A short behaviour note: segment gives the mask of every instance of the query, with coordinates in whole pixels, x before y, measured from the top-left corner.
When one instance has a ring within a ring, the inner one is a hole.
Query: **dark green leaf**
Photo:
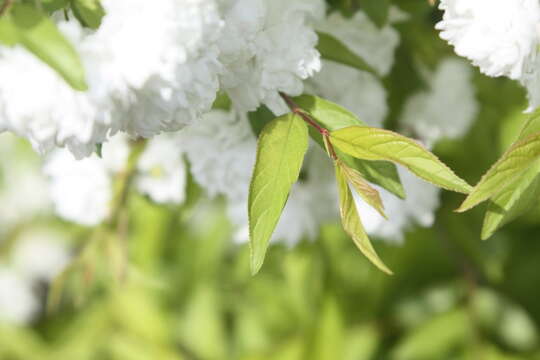
[[[265,106],[261,105],[257,110],[248,114],[249,121],[250,121],[251,128],[256,137],[258,137],[266,125],[275,119],[275,115]]]
[[[323,58],[329,60],[349,66],[353,67],[359,70],[369,72],[376,76],[378,76],[377,72],[366,62],[358,55],[351,50],[339,40],[331,35],[320,31],[317,32],[319,40],[317,48]]]
[[[380,28],[387,24],[388,18],[389,16],[390,4],[389,0],[362,0],[361,7],[372,21]]]

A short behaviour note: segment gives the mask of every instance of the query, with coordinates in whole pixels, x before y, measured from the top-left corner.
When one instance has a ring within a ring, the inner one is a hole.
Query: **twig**
[[[308,124],[317,130],[323,137],[324,143],[327,148],[329,153],[333,160],[337,160],[338,158],[335,150],[330,140],[330,132],[325,128],[321,126],[307,113],[300,107],[295,103],[291,97],[281,92],[279,94],[286,103],[292,112],[293,113],[298,115]]]
[[[108,222],[109,226],[113,229],[117,228],[122,211],[123,211],[128,200],[130,187],[137,170],[137,163],[146,146],[146,140],[139,139],[133,143],[132,150],[129,156],[126,167],[122,173],[120,173],[117,182],[117,188]]]

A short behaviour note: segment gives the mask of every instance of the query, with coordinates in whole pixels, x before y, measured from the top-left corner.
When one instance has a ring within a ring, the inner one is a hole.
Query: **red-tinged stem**
[[[330,132],[325,128],[321,126],[314,120],[301,108],[294,102],[292,98],[284,93],[281,92],[279,93],[282,98],[287,104],[290,109],[293,113],[298,115],[308,124],[316,129],[323,137],[326,146],[333,160],[337,160],[338,158],[334,148],[330,140]]]
[[[291,111],[296,114],[300,116],[304,121],[316,129],[321,135],[325,136],[329,136],[329,131],[318,124],[303,110],[292,100],[292,98],[285,94],[280,91],[280,95],[287,104]]]

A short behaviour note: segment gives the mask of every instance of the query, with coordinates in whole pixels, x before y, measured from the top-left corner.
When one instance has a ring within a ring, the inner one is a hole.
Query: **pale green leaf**
[[[13,23],[10,16],[5,15],[0,18],[0,44],[11,46],[17,44],[18,40],[18,36],[16,28]]]
[[[540,109],[537,109],[536,111],[529,115],[529,116],[519,135],[518,140],[524,139],[529,136],[535,133],[540,132]]]
[[[308,127],[298,115],[288,114],[271,121],[262,131],[258,142],[257,157],[249,192],[249,225],[251,252],[251,269],[254,274],[259,271],[263,263],[269,240],[277,224],[288,197],[292,185],[298,180],[304,156],[308,147]]]
[[[312,95],[303,95],[293,98],[294,103],[298,105],[301,109],[305,111],[321,125],[328,130],[332,131],[351,126],[368,126],[365,122],[360,119],[353,113],[341,106],[328,100]]]
[[[38,10],[30,6],[21,4],[15,4],[11,10],[10,15],[17,32],[18,41],[35,55],[54,69],[74,88],[78,90],[86,90],[87,88],[83,66],[77,53],[73,47],[64,37],[57,28],[55,24],[44,14]]]
[[[482,239],[487,239],[492,236],[494,232],[507,223],[531,208],[537,203],[540,196],[540,175],[538,174],[540,170],[540,162],[538,161],[511,183],[498,193],[491,197],[484,219],[482,231]]]
[[[342,151],[352,156],[362,159],[391,161],[404,166],[419,177],[440,187],[457,192],[467,193],[472,189],[469,185],[438,159],[435,155],[413,140],[388,130],[358,126],[354,126],[331,132],[330,138],[333,145]]]
[[[74,14],[77,18],[83,25],[92,29],[97,29],[100,25],[105,12],[99,0],[72,0],[72,9]]]
[[[362,176],[359,172],[349,167],[345,164],[339,160],[336,160],[336,165],[340,167],[343,174],[346,178],[349,184],[353,186],[353,187],[363,200],[377,211],[384,217],[386,218],[384,211],[384,206],[380,196],[379,192],[368,183]]]
[[[363,59],[355,53],[339,40],[330,34],[318,31],[317,33],[319,40],[317,45],[317,49],[323,58],[329,60],[358,69],[359,70],[369,72],[376,76],[378,76],[377,72]]]
[[[457,211],[462,212],[466,211],[495,195],[513,182],[534,164],[540,154],[540,133],[537,133],[515,143],[488,171],[482,178],[465,200]]]
[[[486,239],[492,236],[494,232],[507,223],[531,208],[535,205],[540,195],[540,177],[538,174],[540,171],[540,162],[536,161],[532,166],[507,185],[503,187],[491,197],[488,206],[484,219],[482,231],[482,239]],[[540,110],[537,110],[529,116],[518,137],[518,141],[524,139],[533,134],[540,132]]]
[[[405,191],[402,184],[396,167],[393,163],[385,161],[367,161],[353,158],[343,153],[352,161],[352,166],[347,160],[349,159],[341,157],[349,166],[357,170],[370,182],[378,185],[392,193],[401,199],[405,199],[406,197]],[[338,153],[342,153],[339,150]]]
[[[359,216],[354,200],[353,195],[348,185],[346,176],[343,172],[342,166],[341,168],[338,164],[335,165],[336,179],[338,184],[340,203],[340,211],[343,227],[345,231],[352,239],[361,252],[376,266],[385,273],[392,274],[391,270],[384,264],[377,254],[370,241],[366,233]]]
[[[329,131],[333,131],[347,127],[354,126],[368,126],[364,122],[355,115],[341,106],[329,101],[315,96],[307,95],[303,95],[294,98],[294,102],[323,127]],[[370,161],[357,159],[338,150],[337,148],[337,155],[350,167],[358,171],[370,182],[380,186],[401,198],[405,198],[405,192],[400,180],[396,167],[393,163],[385,161]],[[324,149],[323,137],[315,130],[310,127],[310,136]]]

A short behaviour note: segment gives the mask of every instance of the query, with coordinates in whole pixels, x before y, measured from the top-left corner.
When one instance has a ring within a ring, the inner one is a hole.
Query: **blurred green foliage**
[[[208,200],[191,181],[187,204],[179,208],[164,208],[132,195],[129,210],[131,228],[124,240],[102,234],[87,253],[82,267],[67,276],[57,310],[43,314],[29,327],[0,324],[0,360],[103,360],[176,359],[199,360],[229,359],[250,360],[540,360],[539,332],[540,320],[540,241],[539,208],[497,232],[489,242],[479,241],[484,207],[462,214],[452,213],[464,196],[444,191],[435,226],[429,229],[414,229],[408,233],[403,246],[393,246],[377,241],[374,247],[396,275],[390,277],[380,272],[365,259],[338,224],[323,224],[317,241],[305,241],[291,249],[281,244],[271,244],[264,267],[256,277],[250,275],[248,246],[233,244],[234,230],[227,219],[222,199]],[[526,101],[522,90],[510,80],[486,78],[477,73],[474,79],[481,110],[475,125],[464,139],[439,143],[434,151],[469,183],[475,183],[517,135]],[[439,12],[423,0],[394,0],[395,4],[408,12],[412,19],[398,26],[402,40],[392,72],[384,80],[391,108],[386,125],[395,129],[405,98],[424,87],[418,68],[432,68],[452,50],[439,40],[433,26]],[[69,234],[75,248],[83,248],[96,233],[53,220],[42,219],[26,226],[37,226],[45,222]],[[375,1],[330,0],[346,13]],[[17,234],[13,232],[0,241],[0,257],[5,256]],[[386,15],[370,9],[381,24]],[[127,246],[129,266],[126,262],[120,246]]]

